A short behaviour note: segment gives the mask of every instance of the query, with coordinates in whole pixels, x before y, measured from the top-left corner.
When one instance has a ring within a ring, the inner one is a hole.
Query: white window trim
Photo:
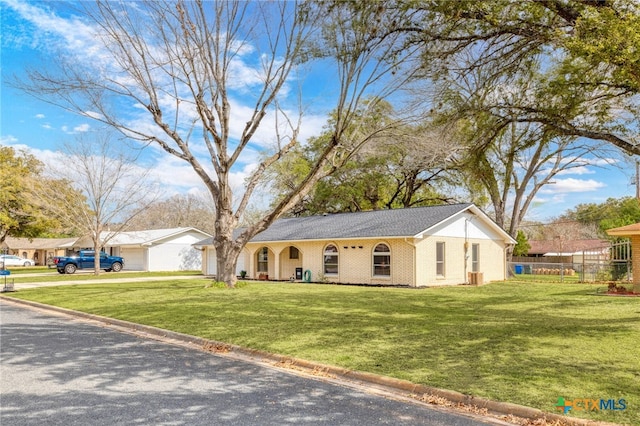
[[[480,270],[480,245],[479,243],[476,243],[472,244],[472,258],[471,256],[472,262],[472,272],[479,272]],[[474,248],[476,249],[474,252]]]
[[[325,246],[323,250],[323,258],[322,267],[323,275],[328,276],[333,276],[331,277],[337,276],[339,275],[340,267],[340,263],[339,248],[337,244],[330,243]],[[327,256],[328,255],[337,257],[337,272],[333,273],[328,273],[324,271],[326,271],[326,267],[325,256]],[[335,247],[336,251],[334,252],[328,252],[326,251],[328,247],[330,247],[331,246]]]
[[[444,241],[437,241],[436,244],[436,278],[446,278],[446,245]],[[442,248],[442,260],[438,260],[439,253],[439,249],[440,245]],[[439,265],[442,265],[442,273],[438,273]]]
[[[378,279],[385,279],[390,280],[392,275],[391,266],[391,249],[389,244],[384,242],[380,242],[375,244],[373,250],[371,258],[372,262],[372,277]],[[388,255],[389,261],[389,275],[380,275],[375,273],[376,265],[374,259],[376,255]],[[386,252],[376,252],[375,249],[380,245],[385,245],[389,251]]]
[[[269,251],[268,247],[264,246],[258,250],[257,257],[257,263],[256,267],[258,273],[268,273],[269,263],[268,259],[269,257]],[[266,259],[263,261],[260,260],[263,253],[263,252],[266,248]],[[260,270],[260,265],[265,263],[267,270]]]

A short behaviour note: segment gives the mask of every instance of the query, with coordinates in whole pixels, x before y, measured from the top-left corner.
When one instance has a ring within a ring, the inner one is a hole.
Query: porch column
[[[245,269],[247,272],[247,276],[250,278],[256,279],[257,278],[256,269],[256,251],[247,249],[249,252],[249,261],[248,265],[245,265]]]
[[[630,237],[631,241],[632,253],[632,259],[633,291],[635,293],[640,293],[640,235],[634,235]]]
[[[281,275],[280,266],[280,255],[282,252],[282,250],[278,251],[277,253],[275,249],[273,250],[274,256],[274,276],[272,279],[276,280],[280,280],[280,273]]]

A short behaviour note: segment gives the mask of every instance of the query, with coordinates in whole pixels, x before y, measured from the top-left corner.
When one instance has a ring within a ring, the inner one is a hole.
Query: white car
[[[14,255],[0,255],[0,267],[4,268],[11,266],[32,266],[36,263],[33,260],[19,257]]]

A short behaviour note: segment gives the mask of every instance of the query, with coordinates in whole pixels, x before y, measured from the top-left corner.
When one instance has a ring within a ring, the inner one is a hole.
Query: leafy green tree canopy
[[[23,151],[16,152],[15,148],[0,145],[0,243],[4,241],[7,236],[35,238],[56,225],[56,221],[47,216],[45,211],[41,209],[34,195],[34,190],[41,179],[43,164],[32,155]]]
[[[518,230],[516,237],[517,242],[513,250],[513,256],[526,256],[531,248],[525,233],[521,230]]]
[[[493,109],[519,122],[541,123],[561,136],[573,136],[605,141],[629,153],[640,155],[640,149],[637,96],[640,90],[640,14],[638,1],[632,0],[457,0],[407,0],[400,4],[414,12],[407,21],[399,24],[397,30],[411,34],[411,44],[421,45],[423,50],[423,76],[451,84],[464,83],[479,73],[483,74],[485,84],[496,89],[489,100]],[[520,79],[531,79],[536,82],[519,103],[510,103],[502,98],[509,93],[510,83]]]
[[[573,209],[568,211],[566,216],[583,224],[597,224],[603,235],[606,235],[606,230],[640,222],[640,200],[633,197],[624,197],[619,199],[613,198],[609,198],[603,203],[598,204],[594,203],[580,204]]]

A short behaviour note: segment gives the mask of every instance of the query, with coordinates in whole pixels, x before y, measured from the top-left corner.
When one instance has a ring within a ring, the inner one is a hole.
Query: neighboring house
[[[246,270],[249,278],[281,280],[304,280],[320,282],[384,285],[405,285],[412,286],[449,285],[467,283],[470,277],[477,279],[480,273],[485,281],[506,280],[506,248],[516,241],[473,204],[449,205],[335,214],[307,217],[278,219],[266,230],[254,237],[246,246],[240,256],[237,271]],[[203,274],[216,275],[216,258],[211,237],[195,245],[203,248]]]
[[[64,255],[73,245],[78,238],[21,238],[7,237],[0,247],[0,252],[8,254],[12,254],[27,259],[33,259],[36,265],[47,265],[47,259],[51,259],[56,256]]]
[[[118,233],[108,241],[104,248],[109,254],[123,257],[125,262],[124,270],[149,271],[163,271],[200,270],[202,266],[202,259],[201,252],[192,245],[210,235],[191,227],[179,228],[122,232]],[[74,249],[87,248],[93,248],[90,238],[84,237],[74,243]]]
[[[104,250],[113,255],[122,256],[125,261],[125,270],[152,271],[200,270],[202,266],[202,256],[200,251],[194,247],[194,243],[211,236],[194,228],[177,228],[139,231],[121,232],[109,240]],[[81,249],[93,249],[93,243],[89,237],[59,239],[37,238],[32,239],[7,237],[5,241],[0,248],[1,252],[35,260],[37,264],[42,265],[46,264],[46,260],[55,256],[70,255]],[[108,236],[105,231],[103,237]]]
[[[533,240],[529,241],[530,248],[526,256],[514,256],[511,262],[530,263],[572,263],[576,264],[589,263],[600,263],[608,260],[609,252],[611,244],[608,240],[594,239],[566,240],[562,239],[555,239],[553,240]]]

